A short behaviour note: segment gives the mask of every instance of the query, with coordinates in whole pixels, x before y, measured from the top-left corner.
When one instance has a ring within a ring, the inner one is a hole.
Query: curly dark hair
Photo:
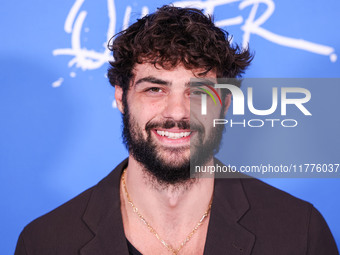
[[[132,71],[136,63],[150,63],[168,70],[174,67],[180,63],[186,68],[191,69],[201,69],[206,70],[199,75],[203,75],[211,70],[216,70],[218,78],[223,77],[233,78],[240,77],[253,58],[248,49],[241,51],[238,45],[232,46],[230,43],[227,32],[215,26],[212,17],[204,15],[202,11],[194,8],[183,8],[166,5],[157,10],[156,12],[139,19],[125,30],[115,35],[109,42],[108,47],[113,53],[114,60],[109,62],[111,66],[108,71],[108,75],[111,86],[117,85],[122,87],[124,92],[129,88],[131,78],[133,77]]]

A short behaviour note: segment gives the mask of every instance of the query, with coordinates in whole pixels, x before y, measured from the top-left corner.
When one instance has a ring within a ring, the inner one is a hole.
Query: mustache
[[[204,132],[205,129],[203,125],[196,123],[192,122],[194,121],[184,120],[176,121],[172,119],[167,119],[169,120],[161,121],[150,121],[145,125],[145,129],[148,133],[152,130],[151,129],[161,128],[164,129],[168,129],[176,127],[180,129],[187,129],[193,131]]]

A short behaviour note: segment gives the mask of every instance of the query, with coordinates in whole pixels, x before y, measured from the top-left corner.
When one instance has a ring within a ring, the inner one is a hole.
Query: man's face
[[[134,77],[127,92],[126,105],[122,100],[122,92],[120,87],[116,87],[116,99],[119,107],[123,114],[124,129],[123,134],[124,140],[132,156],[144,166],[146,170],[153,174],[160,183],[169,184],[181,183],[190,179],[190,157],[199,158],[199,162],[203,163],[212,158],[212,154],[201,148],[211,148],[210,151],[214,150],[219,144],[216,139],[212,125],[212,118],[220,118],[221,108],[214,107],[216,114],[211,114],[202,118],[198,105],[200,101],[200,96],[197,89],[190,87],[190,80],[204,70],[187,70],[181,64],[170,70],[166,70],[162,68],[156,68],[152,63],[136,64],[133,72]],[[210,71],[203,78],[216,79],[216,72]],[[190,98],[193,108],[190,113]]]

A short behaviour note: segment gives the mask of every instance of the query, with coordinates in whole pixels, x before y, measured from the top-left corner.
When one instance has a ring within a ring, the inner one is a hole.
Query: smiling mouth
[[[156,130],[156,133],[161,136],[164,137],[171,139],[178,139],[190,136],[191,132],[192,133],[191,131],[185,132],[172,132],[161,130]]]

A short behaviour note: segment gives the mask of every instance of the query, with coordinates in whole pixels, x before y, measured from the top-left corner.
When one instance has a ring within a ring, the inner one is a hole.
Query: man
[[[201,78],[207,81],[222,77],[234,78],[240,76],[252,59],[248,50],[242,51],[229,45],[227,33],[216,27],[200,10],[165,6],[139,20],[117,36],[110,46],[114,56],[108,75],[111,83],[115,88],[115,95],[118,107],[123,116],[123,139],[129,151],[129,158],[123,162],[101,182],[60,207],[29,224],[20,235],[15,254],[219,254],[247,254],[262,255],[285,254],[334,255],[338,253],[334,240],[323,218],[311,204],[295,198],[255,179],[233,179],[189,178],[190,159],[211,166],[215,160],[213,156],[218,149],[221,131],[216,132],[206,124],[207,119],[200,120],[192,108],[196,97],[200,98],[200,86],[191,86],[191,78]],[[221,104],[213,114],[220,116],[225,114],[230,103],[230,94],[223,94]]]

